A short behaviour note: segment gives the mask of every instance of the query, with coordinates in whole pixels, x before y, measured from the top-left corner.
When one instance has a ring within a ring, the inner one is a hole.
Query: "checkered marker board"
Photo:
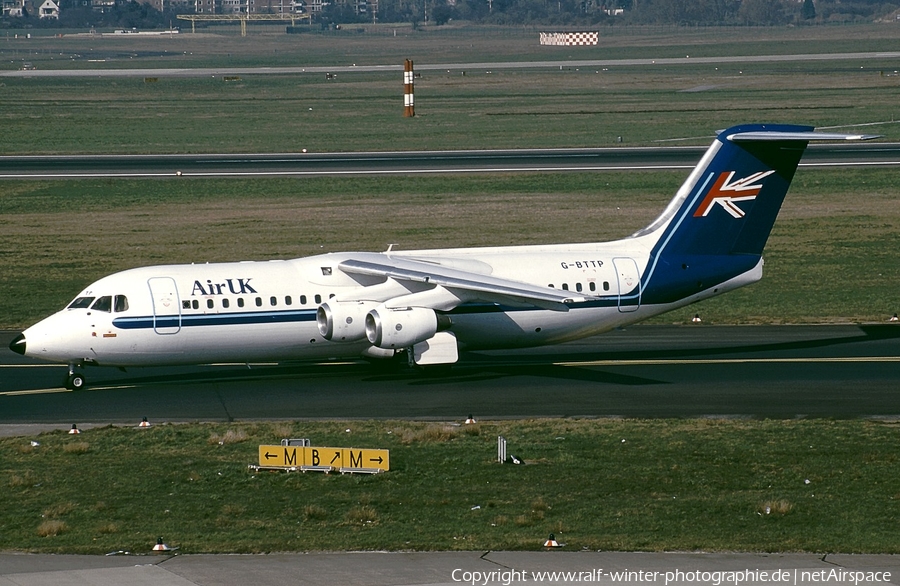
[[[572,33],[540,33],[540,44],[552,46],[598,45],[599,32],[574,32]]]

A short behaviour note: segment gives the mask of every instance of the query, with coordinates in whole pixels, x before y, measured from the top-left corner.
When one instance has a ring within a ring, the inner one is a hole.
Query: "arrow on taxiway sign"
[[[298,457],[298,447],[293,447],[266,445],[260,445],[258,453],[258,461],[260,466],[269,467],[295,467],[304,464]]]

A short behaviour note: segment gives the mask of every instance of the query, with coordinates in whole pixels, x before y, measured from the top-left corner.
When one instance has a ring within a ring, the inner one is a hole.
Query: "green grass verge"
[[[160,535],[183,553],[333,550],[538,550],[551,531],[570,550],[786,551],[900,553],[900,496],[896,484],[898,426],[870,421],[789,420],[603,420],[484,422],[471,426],[389,421],[161,425],[148,429],[100,427],[73,437],[61,432],[0,440],[0,486],[4,495],[0,513],[0,549],[95,554],[118,550],[147,553]],[[277,443],[283,437],[309,437],[315,445],[378,447],[391,450],[391,472],[371,477],[249,471],[259,445]],[[496,463],[496,435],[507,437],[510,452],[525,460],[526,466]]]
[[[612,172],[608,173],[518,174],[503,176],[387,177],[276,179],[225,179],[0,181],[0,255],[0,327],[24,327],[62,307],[93,280],[119,270],[140,265],[290,258],[342,250],[385,250],[391,242],[404,249],[599,241],[621,238],[648,224],[660,213],[683,180],[686,172]],[[658,323],[685,322],[699,310],[707,323],[852,322],[883,320],[900,309],[900,274],[894,253],[900,248],[900,210],[893,169],[838,170],[800,169],[766,248],[766,271],[761,283],[656,319]]]
[[[416,83],[416,118],[404,118],[401,73],[342,73],[328,81],[324,74],[244,75],[240,81],[225,82],[221,76],[193,78],[159,77],[151,84],[139,78],[0,78],[0,154],[57,153],[294,152],[447,149],[580,147],[653,144],[661,140],[701,137],[692,143],[705,144],[715,130],[744,122],[785,122],[829,126],[885,122],[867,130],[900,140],[899,84],[896,59],[875,58],[868,60],[634,66],[541,68],[532,70],[472,68],[423,71]],[[682,29],[607,31],[598,47],[539,47],[535,30],[473,28],[440,32],[416,31],[400,37],[381,34],[299,35],[257,35],[244,39],[219,35],[187,35],[174,39],[57,38],[46,37],[0,44],[0,61],[13,68],[23,59],[34,61],[39,68],[220,67],[400,64],[408,57],[421,64],[484,62],[486,54],[496,61],[547,61],[700,56],[895,51],[897,42],[890,26],[800,29]]]
[[[715,130],[744,122],[802,123],[822,127],[888,122],[865,130],[900,139],[898,99],[900,76],[892,74],[895,63],[872,61],[864,64],[837,61],[812,64],[651,67],[602,71],[596,69],[467,71],[427,72],[416,84],[416,118],[402,118],[402,87],[395,74],[340,74],[335,82],[326,82],[323,75],[247,76],[240,82],[223,82],[221,78],[164,78],[149,84],[140,79],[7,78],[0,81],[0,121],[4,129],[0,154],[262,152],[309,152],[625,146],[643,146],[674,139],[693,138],[671,144],[708,144]]]

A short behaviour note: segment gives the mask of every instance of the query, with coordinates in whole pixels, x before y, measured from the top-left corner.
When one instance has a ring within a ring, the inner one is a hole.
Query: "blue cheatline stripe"
[[[269,324],[316,321],[316,309],[304,309],[306,310],[249,312],[191,315],[193,314],[181,314],[180,321],[180,327],[261,324]],[[152,329],[154,325],[154,316],[121,317],[113,320],[113,326],[122,329]],[[156,328],[163,327],[177,327],[179,323],[179,316],[156,316]]]
[[[496,313],[509,313],[529,311],[549,311],[542,308],[536,307],[526,307],[512,306],[490,303],[468,303],[459,306],[449,311],[438,313],[444,313],[448,315],[466,315]],[[567,307],[574,309],[608,307],[618,307],[618,295],[587,299],[587,300],[582,302],[568,303]]]

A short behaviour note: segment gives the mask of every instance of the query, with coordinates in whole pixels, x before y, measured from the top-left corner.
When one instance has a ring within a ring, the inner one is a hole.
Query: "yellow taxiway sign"
[[[259,466],[267,468],[300,468],[305,466],[324,467],[330,467],[336,470],[345,469],[375,469],[388,472],[390,463],[389,450],[381,449],[326,447],[313,447],[270,445],[260,445],[259,450]]]

